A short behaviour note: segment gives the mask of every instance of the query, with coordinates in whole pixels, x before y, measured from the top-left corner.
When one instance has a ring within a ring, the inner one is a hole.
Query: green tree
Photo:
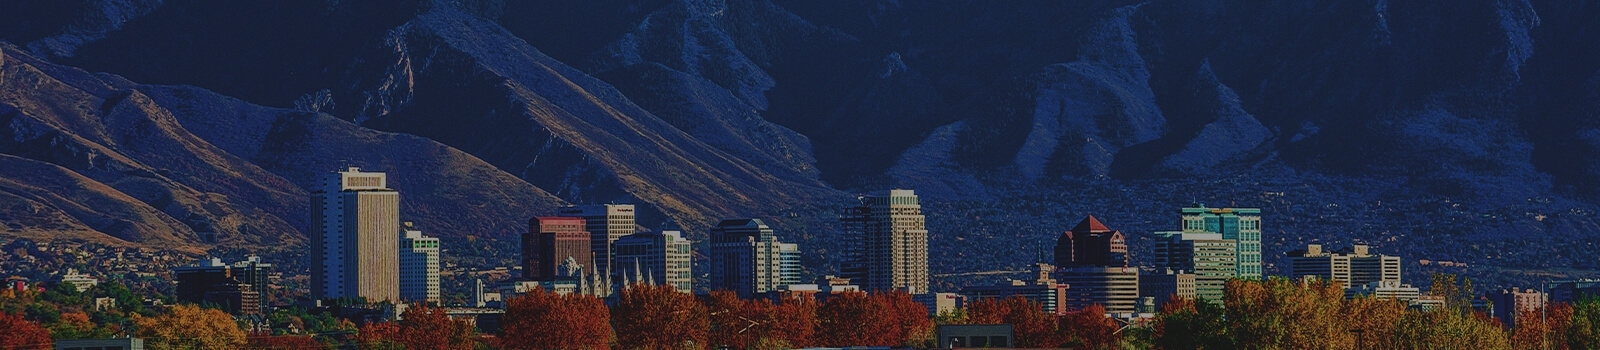
[[[1236,347],[1228,332],[1223,309],[1220,305],[1204,300],[1198,300],[1172,296],[1171,300],[1162,305],[1162,309],[1151,330],[1152,343],[1156,348],[1173,350],[1182,349],[1232,349]]]
[[[1568,345],[1574,349],[1600,349],[1600,299],[1588,298],[1572,305],[1572,314],[1566,335]]]

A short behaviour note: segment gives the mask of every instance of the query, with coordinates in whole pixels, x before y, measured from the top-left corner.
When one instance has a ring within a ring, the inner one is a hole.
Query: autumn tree
[[[756,315],[760,313],[756,309],[761,307],[752,302],[738,298],[736,294],[730,291],[719,290],[711,292],[705,302],[708,313],[710,325],[709,332],[709,341],[712,345],[734,349],[748,349],[756,342],[756,334],[752,329],[760,324]]]
[[[111,335],[109,331],[99,327],[91,321],[89,315],[81,311],[61,313],[57,321],[49,325],[48,329],[51,331],[52,338],[57,339],[105,338]]]
[[[1586,299],[1573,304],[1571,308],[1570,324],[1566,332],[1566,339],[1569,346],[1574,349],[1600,349],[1600,299]]]
[[[167,313],[152,317],[142,317],[135,315],[133,320],[138,330],[136,336],[144,338],[147,347],[153,349],[234,349],[245,345],[245,334],[237,325],[232,317],[223,311],[212,309],[205,309],[191,305],[175,305],[169,309]]]
[[[1341,313],[1344,302],[1344,291],[1340,285],[1327,281],[1303,282],[1274,277],[1261,281],[1239,279],[1231,280],[1225,284],[1224,301],[1230,334],[1241,348],[1286,348],[1295,349],[1328,347],[1339,348],[1353,348],[1355,335],[1343,322]]]
[[[893,333],[887,334],[888,338],[882,339],[882,343],[892,346],[908,345],[915,346],[925,346],[932,345],[934,334],[933,324],[928,314],[926,306],[912,299],[909,293],[902,291],[892,291],[872,295],[876,306],[885,311],[886,320],[890,324],[886,327]]]
[[[1041,304],[1027,299],[1021,296],[1012,296],[1004,299],[986,298],[977,300],[968,306],[967,319],[974,324],[1012,324],[1016,347],[1028,348],[1051,348],[1060,347],[1065,341],[1066,334],[1057,330],[1057,320],[1055,316],[1044,312]]]
[[[1120,327],[1117,322],[1106,315],[1106,310],[1101,304],[1094,304],[1083,309],[1070,312],[1063,316],[1058,327],[1064,339],[1077,348],[1088,349],[1113,349],[1117,347],[1119,338],[1117,332]]]
[[[817,310],[819,345],[836,346],[868,345],[885,346],[893,345],[880,340],[882,336],[891,332],[879,316],[884,310],[876,310],[872,300],[864,292],[845,292],[832,294]]]
[[[0,311],[0,348],[7,349],[53,349],[53,342],[49,330],[35,323],[25,320],[22,316]]]
[[[388,350],[405,348],[405,346],[399,339],[403,336],[400,327],[397,323],[387,322],[364,323],[357,331],[356,341],[359,348]]]
[[[1392,343],[1394,347],[1402,349],[1512,349],[1509,338],[1505,332],[1489,317],[1469,311],[1464,311],[1452,308],[1445,308],[1440,310],[1407,312],[1396,325]]]
[[[1572,309],[1570,305],[1563,303],[1549,305],[1547,310],[1526,310],[1519,312],[1515,319],[1516,323],[1511,338],[1512,347],[1518,349],[1555,349],[1564,350],[1569,349],[1566,339],[1566,332],[1570,327]]]
[[[365,325],[360,331],[360,339],[363,344],[399,344],[408,349],[420,349],[469,350],[477,347],[476,334],[472,326],[464,321],[450,319],[443,308],[420,305],[405,312],[401,321],[392,323],[378,323]]]
[[[500,347],[507,349],[563,349],[584,350],[607,349],[612,337],[612,328],[610,324],[610,310],[598,299],[592,296],[573,294],[564,295],[533,289],[524,295],[508,300],[501,324]]]
[[[817,328],[817,304],[814,300],[807,298],[784,298],[780,303],[773,305],[767,315],[770,327],[758,341],[766,345],[780,346],[778,348],[792,348],[809,347],[815,345],[815,332]],[[761,345],[757,349],[764,349]]]
[[[1212,302],[1181,297],[1175,295],[1164,304],[1152,327],[1152,344],[1159,349],[1175,350],[1182,349],[1208,349],[1212,350],[1223,349],[1232,349],[1236,347],[1227,332],[1227,325],[1222,307]]]
[[[280,350],[297,349],[301,350],[320,349],[329,349],[328,345],[309,336],[299,335],[287,335],[283,336],[251,336],[247,338],[247,344],[243,349],[256,350]]]
[[[1336,316],[1337,324],[1351,331],[1356,349],[1388,349],[1393,347],[1387,342],[1394,337],[1395,326],[1404,315],[1408,312],[1406,303],[1393,299],[1365,297],[1358,297],[1344,302],[1340,315]]]
[[[680,292],[671,286],[636,284],[622,290],[618,304],[613,310],[612,325],[617,335],[617,346],[626,349],[705,349],[708,345],[708,331],[710,323],[705,306],[696,301],[692,295]]]

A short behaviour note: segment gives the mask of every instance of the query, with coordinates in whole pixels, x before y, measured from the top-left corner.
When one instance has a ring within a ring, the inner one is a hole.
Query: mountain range
[[[837,267],[835,209],[859,193],[890,188],[915,188],[929,217],[934,274],[1017,269],[1043,258],[1042,249],[1084,215],[1093,214],[1134,237],[1135,259],[1153,231],[1174,229],[1178,206],[1195,205],[1263,207],[1268,257],[1309,244],[1374,244],[1376,251],[1400,255],[1420,274],[1419,260],[1453,260],[1481,267],[1462,272],[1508,285],[1544,278],[1595,275],[1600,205],[1600,4],[1592,1],[1492,0],[1421,2],[1306,0],[1263,3],[1232,0],[1169,1],[623,0],[571,1],[315,0],[243,3],[194,0],[85,0],[0,4],[0,163],[0,219],[10,237],[166,247],[198,253],[212,248],[297,247],[308,229],[306,190],[318,175],[348,166],[387,172],[402,196],[402,216],[457,246],[457,253],[512,260],[492,242],[514,241],[530,216],[548,214],[564,204],[640,203],[642,226],[676,222],[698,237],[721,218],[762,217],[778,226],[779,235],[807,247],[807,267],[819,275]]]

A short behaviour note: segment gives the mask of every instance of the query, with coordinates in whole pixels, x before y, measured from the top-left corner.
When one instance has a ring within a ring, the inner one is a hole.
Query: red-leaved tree
[[[1043,311],[1041,304],[1027,299],[1021,296],[1012,296],[1004,299],[984,298],[972,303],[968,308],[967,318],[974,324],[1012,324],[1016,347],[1028,348],[1058,348],[1065,342],[1064,333],[1057,331],[1057,321],[1055,316]]]
[[[25,320],[21,315],[15,315],[0,311],[0,349],[53,349],[53,342],[48,330],[36,323]]]
[[[612,325],[617,335],[617,345],[624,349],[705,349],[708,345],[708,330],[710,326],[706,308],[689,294],[680,292],[670,286],[662,285],[658,286],[635,284],[622,291],[618,304],[613,310]]]
[[[725,291],[714,291],[705,301],[711,320],[711,344],[737,349],[793,348],[811,346],[816,328],[816,303],[809,299],[797,298],[784,298],[781,303],[775,304],[766,299],[750,300],[739,299],[734,293]]]
[[[607,349],[612,337],[612,329],[610,323],[610,310],[598,299],[592,296],[571,294],[561,295],[535,289],[522,296],[512,298],[507,301],[507,307],[501,323],[500,347],[506,349],[562,349],[585,350]]]
[[[931,330],[932,324],[923,305],[914,301],[905,292],[887,292],[870,296],[857,292],[847,292],[831,296],[817,309],[818,327],[817,335],[820,345],[837,346],[895,346],[906,345],[910,339],[925,338]]]
[[[1061,318],[1059,328],[1071,342],[1076,344],[1083,349],[1108,349],[1115,348],[1118,344],[1119,337],[1117,333],[1119,326],[1116,321],[1106,316],[1106,309],[1101,305],[1095,304],[1083,309],[1071,312]]]
[[[270,336],[251,336],[247,337],[247,344],[245,349],[255,350],[300,349],[304,350],[319,349],[329,349],[328,345],[321,342],[310,336],[300,335]]]

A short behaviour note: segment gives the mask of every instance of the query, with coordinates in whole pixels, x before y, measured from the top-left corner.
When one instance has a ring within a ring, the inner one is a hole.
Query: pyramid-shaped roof
[[[1105,232],[1109,232],[1113,231],[1094,217],[1095,216],[1090,215],[1074,227],[1071,231],[1078,233]]]

